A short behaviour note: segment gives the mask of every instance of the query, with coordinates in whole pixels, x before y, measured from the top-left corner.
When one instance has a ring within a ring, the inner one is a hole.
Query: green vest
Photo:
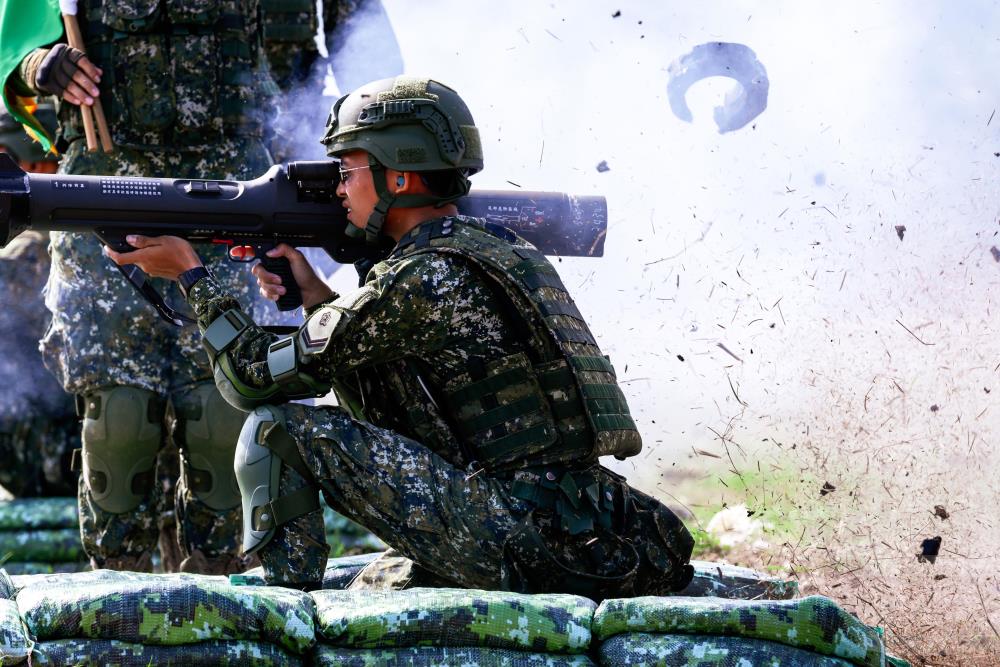
[[[260,137],[273,116],[275,89],[262,49],[262,31],[257,0],[82,0],[78,14],[89,58],[102,69],[101,98],[115,144],[141,149],[202,147],[233,137]],[[62,104],[61,117],[64,136],[70,140],[82,134],[78,108]]]
[[[443,389],[443,399],[457,438],[470,457],[489,470],[513,470],[537,465],[588,463],[605,454],[625,458],[641,451],[641,439],[609,359],[602,352],[553,266],[542,253],[506,229],[466,218],[444,218],[422,226],[416,236],[404,239],[392,255],[396,258],[432,253],[461,257],[496,285],[507,304],[507,318],[514,323],[528,350],[470,370],[471,378],[447,384]]]
[[[281,90],[286,90],[296,83],[304,81],[318,54],[318,49],[315,40],[318,28],[318,18],[315,0],[261,0],[263,16],[265,46],[274,78]]]

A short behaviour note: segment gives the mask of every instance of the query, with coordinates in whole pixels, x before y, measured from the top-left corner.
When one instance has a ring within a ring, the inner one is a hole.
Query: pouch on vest
[[[176,116],[170,64],[168,60],[167,36],[162,34],[146,34],[139,36],[129,36],[114,41],[114,56],[115,84],[113,90],[117,104],[116,114],[127,121],[115,123],[115,129],[128,134],[123,142],[116,137],[116,143],[146,143],[143,132],[161,132],[172,125]]]
[[[160,7],[160,0],[104,0],[101,10],[101,17],[102,23],[117,31],[127,33],[143,33],[150,32],[156,24],[161,16]]]
[[[481,377],[460,376],[447,384],[444,392],[454,417],[455,427],[461,440],[469,446],[478,461],[492,468],[515,462],[521,468],[526,460],[531,461],[551,447],[559,437],[550,409],[527,356],[521,352],[487,363]]]
[[[173,129],[176,138],[181,145],[197,144],[201,141],[220,141],[223,137],[223,124],[220,112],[220,64],[212,58],[205,58],[206,54],[218,53],[218,36],[214,34],[175,34],[171,36],[173,80],[173,95],[176,107],[176,118]]]
[[[220,13],[220,0],[166,0],[167,12],[171,23],[204,26],[212,26],[218,21]]]

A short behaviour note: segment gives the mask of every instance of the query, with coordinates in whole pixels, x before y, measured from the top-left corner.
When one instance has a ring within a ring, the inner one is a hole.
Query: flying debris
[[[668,69],[670,75],[667,90],[672,112],[684,122],[692,122],[693,117],[685,98],[688,89],[695,83],[708,77],[719,76],[733,79],[738,84],[725,95],[724,105],[714,108],[714,118],[720,134],[740,129],[749,123],[763,112],[767,105],[769,82],[765,69],[753,50],[742,44],[722,42],[711,42],[697,46],[688,53],[673,62]]]

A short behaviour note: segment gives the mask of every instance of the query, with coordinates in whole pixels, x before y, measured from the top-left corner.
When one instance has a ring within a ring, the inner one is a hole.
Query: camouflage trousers
[[[114,386],[131,386],[154,392],[164,399],[213,377],[196,326],[178,328],[162,321],[102,253],[100,242],[94,236],[56,232],[51,235],[52,266],[46,289],[46,305],[54,318],[41,344],[46,366],[56,375],[67,392],[83,394]],[[119,147],[113,153],[87,152],[81,140],[73,143],[62,161],[62,173],[127,176],[244,179],[260,176],[271,164],[270,154],[259,140],[232,139],[194,151],[142,151]],[[170,493],[162,493],[157,485],[150,485],[149,495],[134,512],[113,514],[97,505],[84,478],[78,488],[84,548],[96,566],[146,567],[157,544],[161,512],[170,510]],[[221,513],[201,504],[181,486],[177,494],[178,533],[186,538],[181,551],[233,556],[238,553],[239,508]],[[246,266],[229,263],[222,248],[199,247],[205,265],[236,296],[251,303],[252,279]],[[191,314],[171,282],[154,278],[152,283],[177,310]],[[177,468],[176,462],[161,461],[161,466]],[[234,449],[237,433],[231,434]]]
[[[560,523],[561,511],[548,512],[539,503],[521,499],[529,472],[501,476],[459,469],[417,441],[352,418],[340,407],[282,406],[286,426],[312,479],[305,479],[289,466],[283,466],[278,495],[284,496],[307,486],[317,486],[331,508],[366,527],[394,550],[369,565],[354,582],[354,587],[397,588],[425,585],[440,585],[531,593],[550,592],[581,594],[592,598],[665,593],[686,587],[693,574],[688,562],[693,544],[689,534],[674,514],[650,497],[626,486],[623,479],[597,465],[581,473],[596,479],[609,496],[608,529],[600,529],[600,512],[594,512],[594,526],[584,531],[567,531]],[[321,511],[314,511],[279,526],[270,540],[258,552],[268,582],[309,586],[322,580],[326,558]],[[578,514],[566,509],[566,515],[584,515],[588,511],[583,503]],[[558,467],[547,469],[554,480]]]

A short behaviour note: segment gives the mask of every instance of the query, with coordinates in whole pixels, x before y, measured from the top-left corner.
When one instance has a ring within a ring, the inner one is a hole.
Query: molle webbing
[[[306,43],[316,34],[317,28],[316,4],[315,0],[260,0],[264,16],[264,38],[268,42]]]
[[[269,108],[277,90],[261,60],[262,38],[255,11],[256,3],[237,0],[204,0],[199,3],[168,2],[164,0],[82,0],[80,12],[88,56],[102,69],[101,96],[116,144],[142,148],[168,147],[194,147],[220,141],[225,137],[259,137],[264,135],[266,117],[260,110]],[[65,104],[60,114],[65,138],[70,141],[83,134],[78,110]]]
[[[603,356],[585,321],[550,262],[534,248],[513,244],[509,235],[456,218],[444,218],[421,226],[413,236],[404,239],[393,255],[398,257],[430,252],[462,256],[499,286],[509,304],[514,326],[523,326],[531,357],[516,354],[494,362],[482,373],[471,367],[471,380],[460,386],[445,389],[458,420],[459,435],[476,450],[482,462],[494,468],[587,460],[604,455],[629,456],[639,452],[642,443],[609,359]]]

